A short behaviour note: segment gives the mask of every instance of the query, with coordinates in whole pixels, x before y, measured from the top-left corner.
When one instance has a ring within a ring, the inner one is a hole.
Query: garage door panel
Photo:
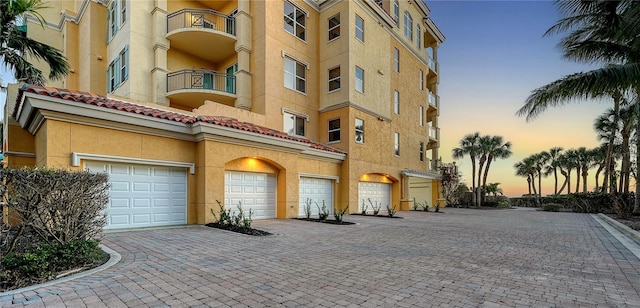
[[[391,184],[386,183],[364,182],[360,182],[358,192],[359,198],[359,202],[358,207],[360,212],[362,209],[362,203],[364,202],[368,208],[368,212],[372,212],[371,203],[370,205],[369,199],[373,205],[377,203],[380,207],[380,210],[386,210],[386,207],[391,204]]]
[[[250,208],[253,212],[254,219],[276,218],[276,205],[275,200],[276,182],[275,175],[258,173],[233,171],[227,171],[225,174],[225,207],[232,210],[236,214],[238,204],[242,203],[243,210],[247,216]]]
[[[333,203],[333,180],[305,177],[300,177],[300,186],[299,217],[305,217],[305,208],[307,200],[311,200],[311,206],[310,210],[312,218],[317,218],[324,200],[325,206],[330,213],[333,213],[334,204]]]
[[[111,187],[109,192],[110,198],[106,210],[108,217],[106,229],[128,228],[137,227],[160,226],[179,224],[186,224],[186,169],[160,166],[152,166],[116,163],[92,162],[85,162],[85,166],[90,170],[96,172],[108,171]]]

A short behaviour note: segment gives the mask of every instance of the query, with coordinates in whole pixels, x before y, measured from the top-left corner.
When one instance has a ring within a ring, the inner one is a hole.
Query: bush
[[[542,207],[543,211],[558,212],[559,212],[561,208],[563,208],[564,207],[560,204],[554,203],[545,203],[547,204],[543,204]]]
[[[487,196],[485,201],[482,205],[487,207],[506,208],[510,208],[511,204],[509,198],[505,196]]]
[[[26,230],[33,231],[28,235],[34,235],[38,239],[22,249],[32,248],[39,243],[54,245],[63,245],[79,240],[86,240],[97,237],[106,223],[105,207],[108,201],[108,175],[103,173],[95,174],[87,171],[75,172],[51,168],[31,169],[27,168],[17,169],[4,168],[0,170],[0,175],[5,181],[0,183],[0,193],[6,196],[6,206],[19,222],[17,226],[19,231],[12,233],[13,239],[6,239],[10,229],[3,228],[3,234],[1,242],[5,244],[4,249],[0,249],[0,254],[4,255],[13,251]]]
[[[345,207],[339,210],[334,209],[334,215],[335,221],[339,223],[343,221],[343,217],[345,214],[349,209],[349,205],[347,204]]]
[[[612,194],[608,193],[592,192],[586,193],[574,193],[566,195],[550,196],[544,196],[539,198],[541,204],[554,203],[560,204],[566,209],[570,209],[574,212],[585,213],[616,213],[616,208]],[[512,205],[520,207],[539,207],[535,196],[525,196],[527,197],[513,198],[510,199]],[[617,193],[618,203],[621,207],[620,210],[626,210],[623,208],[632,206],[634,198],[634,193],[625,194]]]
[[[45,244],[31,248],[21,253],[9,253],[0,260],[0,290],[9,289],[40,282],[52,278],[57,274],[64,271],[96,264],[100,263],[106,259],[106,254],[100,249],[98,240],[85,240],[77,239],[64,244]]]

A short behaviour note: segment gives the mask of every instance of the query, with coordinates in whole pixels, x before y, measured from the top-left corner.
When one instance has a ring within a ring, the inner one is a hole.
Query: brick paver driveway
[[[53,286],[8,296],[0,296],[0,306],[22,305],[79,307],[160,306],[272,307],[277,306],[421,307],[436,306],[448,307],[505,306],[609,307],[640,306],[640,262],[588,214],[538,212],[524,209],[504,210],[444,209],[445,213],[399,212],[404,219],[394,219],[352,216],[345,218],[359,225],[339,226],[293,220],[256,221],[255,227],[273,232],[274,236],[252,237],[201,226],[105,234],[103,243],[123,255],[120,263],[102,272]]]

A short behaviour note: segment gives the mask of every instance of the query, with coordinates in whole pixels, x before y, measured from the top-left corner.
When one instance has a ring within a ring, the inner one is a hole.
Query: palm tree
[[[565,185],[567,189],[567,194],[571,194],[571,170],[576,167],[577,154],[575,149],[570,149],[564,152],[560,157],[560,168],[561,172],[565,177],[565,182],[559,192],[563,191]],[[562,168],[563,166],[566,170],[566,173]]]
[[[535,170],[533,160],[526,158],[521,161],[515,164],[514,167],[516,170],[516,175],[526,177],[528,185],[528,190],[530,196],[536,193],[535,188],[534,178]],[[532,191],[532,186],[533,188],[533,194]]]
[[[497,196],[498,194],[503,195],[503,190],[500,188],[499,187],[500,183],[488,183],[486,186],[486,190],[487,194],[492,194],[493,196]]]
[[[511,149],[511,142],[504,142],[502,136],[491,136],[490,139],[490,146],[488,152],[487,160],[487,164],[484,170],[483,181],[483,189],[486,189],[487,183],[487,179],[490,167],[492,162],[499,158],[504,159],[509,158],[512,154]]]
[[[619,109],[619,105],[618,100],[616,100],[615,107],[609,110],[595,120],[594,124],[594,128],[600,140],[606,141],[606,155],[604,163],[604,177],[602,191],[604,192],[613,191],[614,183],[610,181],[613,169],[612,168],[612,161],[614,156],[613,152],[618,129]]]
[[[619,114],[620,124],[619,128],[622,139],[621,147],[620,147],[622,159],[620,174],[620,181],[619,188],[624,193],[628,193],[630,184],[630,171],[631,167],[630,150],[630,142],[633,131],[637,123],[637,117],[633,106],[625,106],[620,109]]]
[[[478,145],[480,150],[479,152],[480,156],[478,164],[479,165],[477,179],[478,187],[482,187],[484,190],[484,186],[481,180],[484,165],[488,158],[490,150],[491,152],[492,143],[491,136],[486,135],[482,136],[478,139]],[[480,204],[483,202],[480,200]]]
[[[600,191],[605,192],[606,187],[604,180],[602,188],[599,184],[599,180],[600,174],[607,166],[608,162],[607,160],[608,158],[607,154],[608,150],[608,145],[609,144],[605,143],[591,150],[593,159],[594,165],[598,167],[596,171],[595,177],[596,185],[595,184],[596,189],[600,189]],[[606,180],[606,174],[605,177]]]
[[[630,90],[640,97],[640,25],[637,21],[640,16],[640,2],[630,0],[616,1],[593,1],[571,0],[566,1],[556,0],[556,3],[564,17],[548,30],[546,34],[569,32],[560,44],[567,59],[590,64],[603,63],[602,67],[590,71],[571,74],[533,91],[517,114],[531,120],[547,108],[562,105],[573,100],[603,97],[619,91],[623,92]],[[640,212],[640,194],[636,194],[634,212]],[[640,134],[637,134],[636,148],[640,150]],[[640,101],[636,101],[636,112],[640,115]],[[636,150],[636,161],[640,161],[640,151]],[[636,181],[636,191],[640,191],[640,181]]]
[[[27,19],[37,21],[40,25],[44,27],[45,21],[37,11],[44,8],[42,0],[0,0],[0,61],[4,63],[13,73],[17,81],[22,82],[40,85],[44,85],[46,80],[41,70],[37,69],[34,65],[26,60],[42,61],[48,64],[50,68],[49,79],[62,79],[69,73],[69,65],[65,58],[60,50],[27,37],[25,31],[19,25],[18,20],[22,19],[25,23]]]
[[[462,158],[466,155],[469,155],[472,165],[472,200],[473,204],[477,206],[476,193],[476,184],[475,180],[476,172],[476,158],[480,150],[478,145],[478,141],[480,136],[479,132],[474,132],[476,133],[465,135],[459,143],[459,147],[452,149],[452,155],[454,159],[458,159]]]
[[[552,147],[548,152],[548,162],[545,167],[544,177],[548,176],[553,173],[554,177],[554,194],[558,195],[558,176],[557,172],[559,167],[559,160],[561,153],[564,149],[561,147]]]
[[[542,170],[549,160],[549,155],[546,151],[542,151],[544,152],[537,153],[530,156],[533,162],[538,178],[538,194],[541,198],[542,194],[541,179],[543,175]]]

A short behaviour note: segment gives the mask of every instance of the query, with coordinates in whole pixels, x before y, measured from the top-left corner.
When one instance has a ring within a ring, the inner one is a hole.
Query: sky
[[[591,101],[571,102],[564,106],[548,109],[534,120],[527,122],[525,118],[515,115],[532,90],[569,74],[594,68],[584,64],[578,64],[564,60],[556,44],[561,39],[561,35],[543,37],[545,31],[555,23],[560,17],[553,2],[547,1],[427,1],[432,19],[447,39],[438,49],[440,112],[439,122],[441,142],[439,154],[444,162],[454,161],[451,155],[452,150],[467,133],[479,132],[483,135],[497,135],[512,143],[512,156],[508,159],[497,160],[492,163],[487,182],[499,183],[506,196],[517,196],[528,193],[526,178],[516,176],[513,165],[528,156],[558,146],[568,149],[582,147],[593,148],[599,145],[593,126],[594,120],[613,105],[608,101]],[[455,160],[466,184],[471,185],[471,161],[466,155],[463,159]],[[552,194],[554,182],[552,177],[543,178],[542,194]],[[590,191],[595,185],[595,179],[591,175],[587,181]],[[575,173],[571,182],[575,185]]]

